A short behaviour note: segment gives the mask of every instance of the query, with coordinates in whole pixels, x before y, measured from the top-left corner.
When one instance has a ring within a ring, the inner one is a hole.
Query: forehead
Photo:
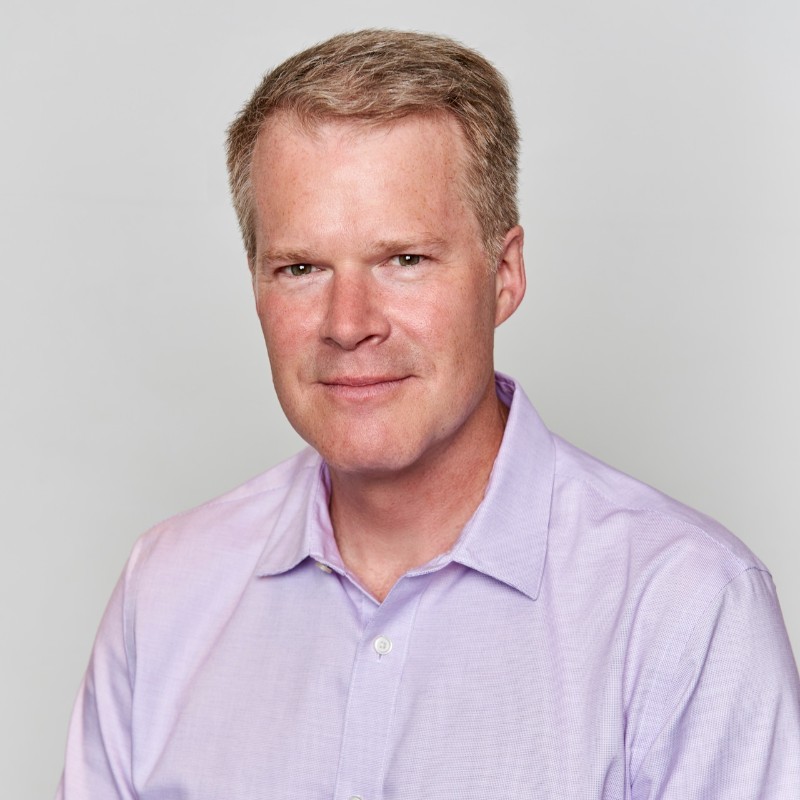
[[[257,233],[272,239],[279,234],[298,233],[298,228],[329,226],[372,234],[391,239],[400,228],[419,229],[428,221],[443,231],[455,225],[477,231],[478,227],[472,209],[466,201],[464,164],[466,150],[460,126],[450,115],[417,115],[404,117],[390,124],[374,125],[357,121],[325,120],[309,125],[288,114],[278,114],[268,120],[257,139],[251,169]]]
[[[341,156],[370,148],[374,153],[382,149],[388,154],[395,152],[399,161],[406,154],[425,154],[425,167],[435,166],[453,177],[462,178],[467,156],[466,142],[460,125],[452,115],[446,113],[410,114],[388,122],[354,119],[305,118],[291,112],[280,111],[271,115],[265,122],[256,140],[252,164],[253,168],[263,167],[280,168],[284,161],[304,157],[311,153],[336,152]]]

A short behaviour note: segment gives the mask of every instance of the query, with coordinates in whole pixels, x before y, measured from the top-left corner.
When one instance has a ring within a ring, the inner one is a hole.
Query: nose
[[[320,330],[321,339],[344,350],[353,350],[363,344],[370,342],[377,344],[385,339],[389,332],[389,324],[380,287],[376,285],[376,279],[369,272],[358,270],[347,271],[343,269],[335,272],[327,287],[326,307]]]

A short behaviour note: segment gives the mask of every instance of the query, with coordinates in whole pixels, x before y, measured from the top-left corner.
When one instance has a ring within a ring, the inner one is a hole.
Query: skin
[[[369,127],[352,122],[322,122],[309,132],[283,113],[267,123],[257,142],[252,167],[256,221],[256,256],[251,264],[256,305],[269,355],[275,387],[284,412],[299,434],[323,455],[331,472],[331,514],[337,543],[347,569],[379,601],[401,575],[450,548],[481,499],[503,434],[506,410],[495,396],[493,374],[493,330],[516,310],[525,290],[521,227],[509,230],[495,271],[489,269],[475,214],[461,197],[465,147],[458,125],[448,116],[410,116],[389,126]]]

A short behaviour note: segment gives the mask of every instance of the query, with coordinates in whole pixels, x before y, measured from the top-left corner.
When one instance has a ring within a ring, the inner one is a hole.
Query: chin
[[[395,448],[377,448],[373,447],[357,448],[350,447],[343,451],[339,448],[327,449],[318,449],[331,470],[344,474],[371,476],[378,477],[382,475],[394,475],[413,465],[416,460],[412,455],[400,452]]]
[[[390,435],[377,433],[370,435],[370,431],[361,429],[357,438],[353,436],[352,432],[339,438],[323,437],[318,441],[308,440],[322,456],[331,470],[345,474],[370,476],[395,475],[411,467],[419,461],[424,448],[416,445],[407,434],[394,433]]]

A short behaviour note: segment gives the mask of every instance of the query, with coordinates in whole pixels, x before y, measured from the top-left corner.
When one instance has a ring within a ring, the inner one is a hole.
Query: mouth
[[[382,375],[375,376],[357,375],[348,375],[326,378],[319,382],[326,390],[335,396],[345,400],[357,401],[383,397],[398,389],[408,380],[410,376]]]

